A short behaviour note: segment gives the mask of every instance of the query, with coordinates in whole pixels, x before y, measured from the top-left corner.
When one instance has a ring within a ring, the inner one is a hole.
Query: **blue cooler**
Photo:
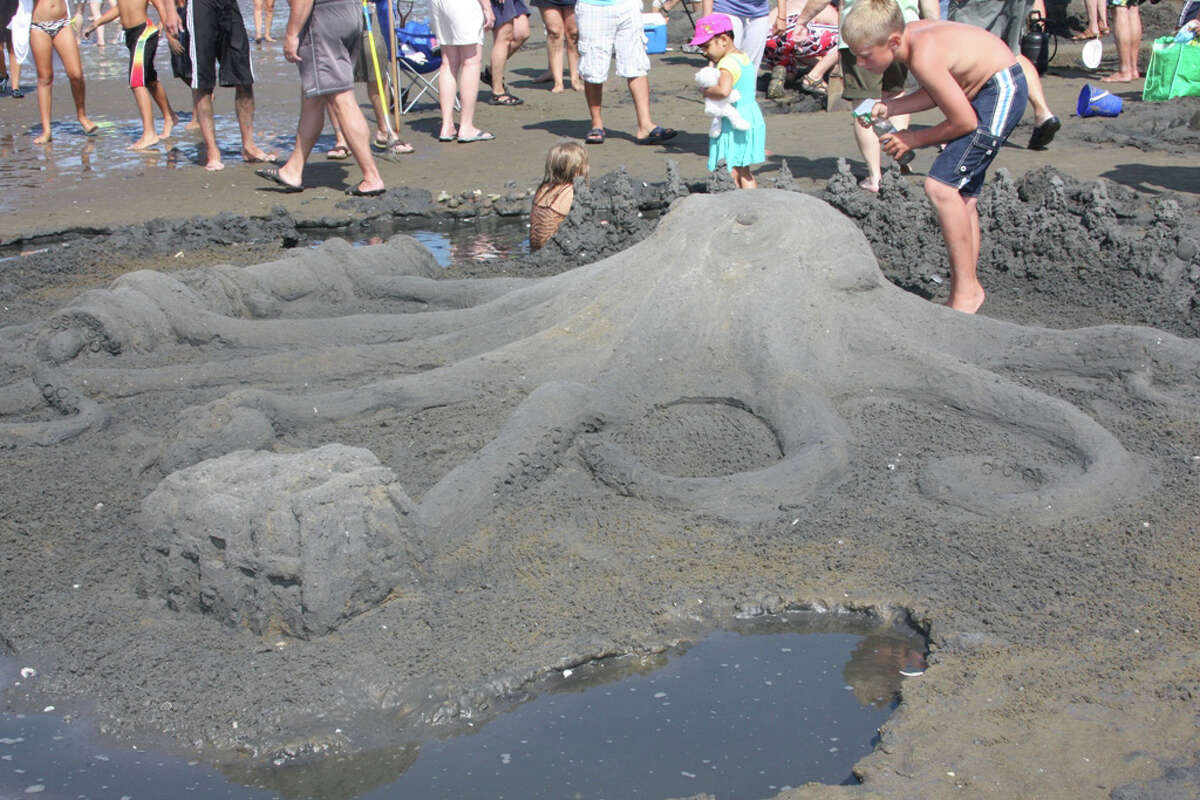
[[[644,34],[646,38],[646,49],[648,54],[660,54],[666,52],[667,36],[666,22],[660,13],[644,13],[642,16],[643,20]]]

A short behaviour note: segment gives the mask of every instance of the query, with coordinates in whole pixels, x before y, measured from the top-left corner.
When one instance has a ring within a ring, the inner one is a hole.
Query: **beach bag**
[[[1142,99],[1146,101],[1163,101],[1182,96],[1200,96],[1200,44],[1193,42],[1177,44],[1172,35],[1155,39],[1150,61],[1146,72]]]

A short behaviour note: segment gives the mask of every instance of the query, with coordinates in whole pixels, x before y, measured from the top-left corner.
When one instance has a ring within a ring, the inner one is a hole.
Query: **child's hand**
[[[912,133],[907,130],[901,130],[887,135],[880,138],[881,150],[895,160],[899,160],[903,155],[913,149]]]
[[[175,55],[180,55],[184,52],[184,48],[179,40],[170,34],[167,34],[167,40],[170,51]]]

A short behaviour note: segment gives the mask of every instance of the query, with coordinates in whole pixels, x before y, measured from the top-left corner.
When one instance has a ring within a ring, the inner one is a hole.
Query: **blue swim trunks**
[[[949,142],[944,150],[935,160],[929,171],[929,176],[958,190],[960,194],[970,197],[978,196],[982,188],[987,170],[1000,148],[1022,118],[1028,98],[1028,87],[1019,63],[992,76],[971,102],[977,114],[978,126],[976,130]]]

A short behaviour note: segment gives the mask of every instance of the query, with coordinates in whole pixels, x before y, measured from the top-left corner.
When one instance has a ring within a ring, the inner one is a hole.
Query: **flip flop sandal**
[[[350,156],[350,152],[348,146],[336,145],[326,153],[327,158],[335,160],[344,160]]]
[[[585,142],[589,144],[603,144],[606,138],[606,131],[602,128],[594,128],[589,130],[585,137]]]
[[[256,175],[278,185],[282,193],[298,193],[303,191],[304,187],[291,184],[285,181],[280,175],[278,167],[267,167],[254,170]]]
[[[486,131],[482,131],[474,136],[468,137],[458,136],[458,143],[469,143],[486,141],[490,141],[496,138],[494,134]]]
[[[656,126],[646,137],[638,138],[634,141],[639,145],[652,145],[661,143],[671,139],[677,135],[677,131],[673,129]]]
[[[506,92],[501,94],[492,96],[488,101],[490,105],[503,106],[514,106],[523,104],[524,100]]]
[[[1052,141],[1055,135],[1061,127],[1061,121],[1055,116],[1053,116],[1042,123],[1035,126],[1028,145],[1028,149],[1033,150],[1044,150],[1048,144]]]

